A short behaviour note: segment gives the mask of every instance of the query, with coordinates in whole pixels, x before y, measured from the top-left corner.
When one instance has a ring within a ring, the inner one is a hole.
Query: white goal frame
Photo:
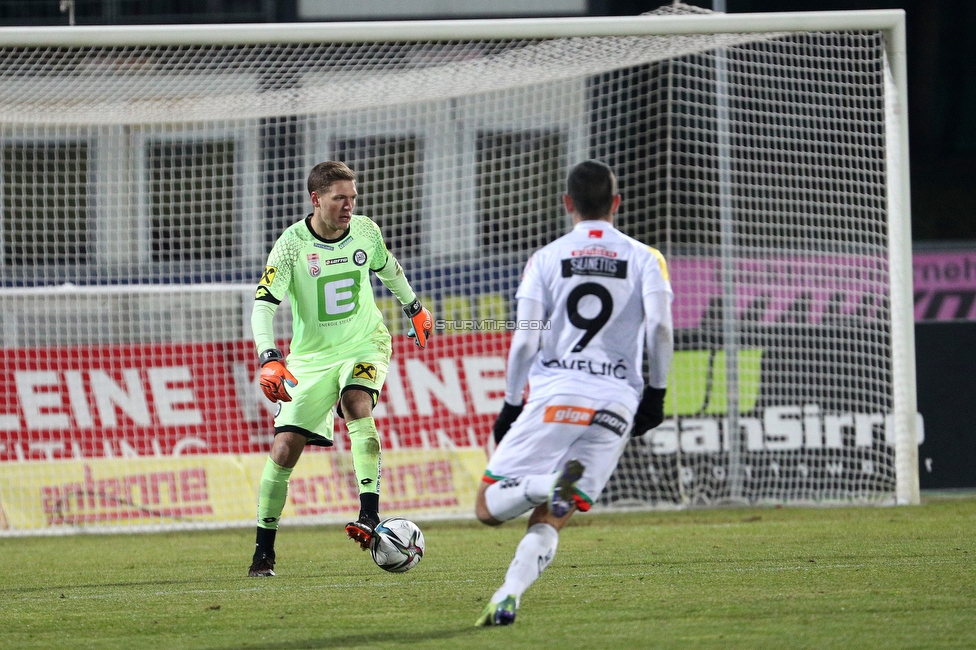
[[[905,12],[900,10],[800,12],[761,14],[720,14],[576,18],[319,23],[278,24],[134,26],[38,28],[0,28],[0,47],[90,47],[238,45],[305,43],[352,43],[368,41],[413,42],[515,38],[534,39],[606,36],[699,35],[742,33],[787,33],[866,30],[883,32],[890,73],[885,93],[888,263],[890,281],[892,416],[896,482],[895,502],[900,505],[919,504],[917,408],[912,277]],[[45,289],[13,289],[20,294],[45,293]]]

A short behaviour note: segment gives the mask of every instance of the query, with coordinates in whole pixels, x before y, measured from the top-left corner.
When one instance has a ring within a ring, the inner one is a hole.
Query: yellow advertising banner
[[[380,516],[405,515],[413,513],[456,515],[472,514],[477,487],[486,465],[486,454],[480,449],[432,450],[400,450],[383,451],[380,490]],[[298,517],[319,517],[342,514],[355,517],[359,510],[359,492],[350,452],[325,452],[304,454],[291,477],[283,519]],[[265,458],[254,458],[250,473],[259,478]]]
[[[237,524],[254,521],[261,474],[267,458],[266,454],[100,459],[0,464],[0,530],[25,531],[157,525],[177,527],[181,524]],[[472,514],[477,485],[487,461],[482,449],[428,450],[385,450],[381,480],[381,515],[421,513],[430,516]],[[282,517],[286,521],[329,521],[357,515],[359,507],[358,490],[350,453],[331,450],[304,454],[290,480],[288,500]]]
[[[147,458],[101,459],[0,464],[0,500],[9,530],[29,530],[65,527],[116,526],[245,520],[253,508],[252,487],[238,455]],[[236,494],[238,498],[228,499],[224,496]]]

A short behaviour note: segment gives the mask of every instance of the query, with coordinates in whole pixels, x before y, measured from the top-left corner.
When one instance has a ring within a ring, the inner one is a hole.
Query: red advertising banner
[[[115,344],[5,350],[5,372],[0,373],[0,462],[103,458],[164,457],[207,454],[266,452],[272,439],[272,405],[257,387],[257,360],[250,340],[210,343]],[[428,348],[421,351],[408,337],[395,336],[393,357],[382,397],[374,413],[386,449],[425,449],[482,448],[503,400],[509,332],[475,331],[434,335]],[[734,268],[736,307],[739,317],[761,324],[784,322],[822,323],[835,316],[873,318],[883,306],[887,277],[884,259],[813,256],[795,259],[739,260]],[[938,252],[914,254],[915,321],[976,321],[976,252]],[[720,262],[713,259],[676,259],[671,262],[676,329],[700,328],[722,293]],[[342,420],[337,420],[336,447],[348,448]]]
[[[36,461],[66,459],[177,456],[196,454],[267,452],[272,436],[272,404],[266,400],[257,385],[258,366],[252,343],[243,341],[221,343],[113,345],[5,350],[5,372],[0,375],[0,461]],[[509,333],[477,333],[433,337],[427,349],[418,349],[408,337],[395,337],[393,358],[382,397],[374,413],[386,449],[477,447],[484,445],[504,395],[504,375]],[[337,419],[336,447],[347,448],[342,420]]]

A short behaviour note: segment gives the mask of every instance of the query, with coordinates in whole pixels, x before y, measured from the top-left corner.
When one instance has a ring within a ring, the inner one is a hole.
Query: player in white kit
[[[525,536],[519,544],[502,586],[496,591],[478,619],[476,626],[512,624],[522,594],[553,560],[560,530],[575,510],[586,511],[598,499],[631,435],[641,435],[662,422],[667,375],[673,354],[672,295],[666,262],[659,252],[617,231],[611,223],[621,201],[614,173],[603,163],[589,160],[574,167],[568,178],[564,204],[574,223],[573,231],[535,252],[526,265],[516,296],[518,329],[514,332],[508,359],[505,403],[493,432],[498,445],[487,466],[476,500],[476,516],[485,524],[498,525],[533,509]],[[645,348],[650,365],[646,386],[641,372]],[[528,400],[523,404],[525,385],[529,386]]]

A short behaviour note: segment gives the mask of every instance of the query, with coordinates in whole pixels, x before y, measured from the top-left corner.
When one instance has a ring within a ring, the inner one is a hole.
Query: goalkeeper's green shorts
[[[388,371],[390,356],[388,352],[372,349],[329,365],[318,362],[293,361],[290,357],[286,360],[287,369],[298,379],[296,387],[287,387],[287,392],[293,399],[289,402],[279,402],[274,424],[276,434],[287,431],[302,434],[308,438],[308,444],[323,446],[333,446],[334,415],[333,408],[343,392],[352,385],[372,395],[374,407],[377,401]]]

